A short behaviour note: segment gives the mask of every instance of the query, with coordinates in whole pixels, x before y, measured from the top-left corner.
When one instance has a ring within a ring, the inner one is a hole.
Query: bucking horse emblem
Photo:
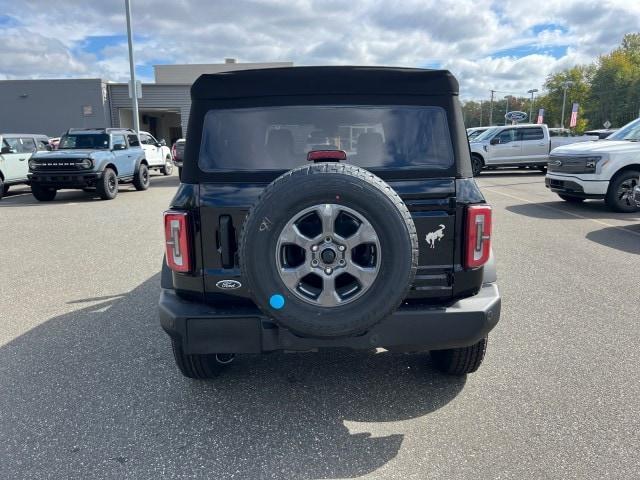
[[[426,241],[428,245],[429,245],[431,249],[435,248],[436,239],[438,242],[444,238],[444,234],[445,226],[441,224],[439,226],[440,228],[432,232],[429,232],[426,236]]]

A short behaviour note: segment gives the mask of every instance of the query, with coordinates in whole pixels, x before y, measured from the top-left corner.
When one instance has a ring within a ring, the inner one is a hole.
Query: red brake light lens
[[[344,161],[347,159],[347,155],[345,151],[341,150],[313,150],[308,152],[307,157],[307,161],[317,162],[320,161]]]
[[[477,268],[483,266],[489,259],[491,248],[492,213],[490,205],[472,205],[467,208],[466,236],[465,257],[465,268]]]
[[[166,211],[164,214],[166,257],[167,264],[172,271],[179,272],[187,272],[191,271],[192,263],[190,247],[190,234],[188,216],[188,212]]]

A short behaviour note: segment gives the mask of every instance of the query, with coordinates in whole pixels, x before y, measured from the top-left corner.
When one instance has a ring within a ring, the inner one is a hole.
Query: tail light
[[[465,258],[465,268],[476,268],[485,264],[489,259],[491,248],[491,238],[492,216],[491,207],[488,205],[472,205],[467,208],[467,212]]]
[[[176,152],[176,146],[175,142],[172,146],[171,150],[171,154],[173,158],[175,158]]]
[[[191,272],[192,262],[190,234],[188,216],[187,212],[170,211],[164,212],[165,237],[166,251],[166,261],[170,269],[176,272]]]

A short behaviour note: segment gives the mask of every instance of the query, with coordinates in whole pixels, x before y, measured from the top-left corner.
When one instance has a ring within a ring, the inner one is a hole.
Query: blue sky
[[[227,56],[250,62],[291,61],[298,65],[347,64],[390,65],[449,69],[459,78],[463,98],[483,98],[493,89],[520,94],[531,88],[541,88],[547,75],[576,64],[592,62],[618,45],[624,34],[640,30],[640,2],[609,0],[604,9],[601,1],[548,0],[544,2],[523,2],[519,0],[233,0],[132,0],[136,69],[143,81],[153,81],[153,64],[178,63],[220,63]],[[3,47],[0,78],[99,77],[115,81],[125,81],[129,73],[123,0],[84,2],[80,13],[77,0],[56,0],[54,8],[42,8],[42,0],[0,1],[0,43]]]

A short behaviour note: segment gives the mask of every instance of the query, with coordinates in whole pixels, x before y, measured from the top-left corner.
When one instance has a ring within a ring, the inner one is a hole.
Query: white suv
[[[173,171],[173,161],[170,149],[166,146],[166,142],[163,140],[159,141],[150,134],[148,132],[140,131],[139,134],[141,145],[145,153],[145,157],[151,170],[159,170],[165,175],[171,175]]]
[[[605,139],[594,142],[574,144],[556,148],[551,153],[548,165],[548,173],[545,180],[546,186],[556,193],[564,200],[570,202],[581,202],[587,199],[603,199],[612,210],[620,212],[637,212],[640,208],[633,197],[635,188],[638,184],[640,175],[640,119],[636,119]]]

